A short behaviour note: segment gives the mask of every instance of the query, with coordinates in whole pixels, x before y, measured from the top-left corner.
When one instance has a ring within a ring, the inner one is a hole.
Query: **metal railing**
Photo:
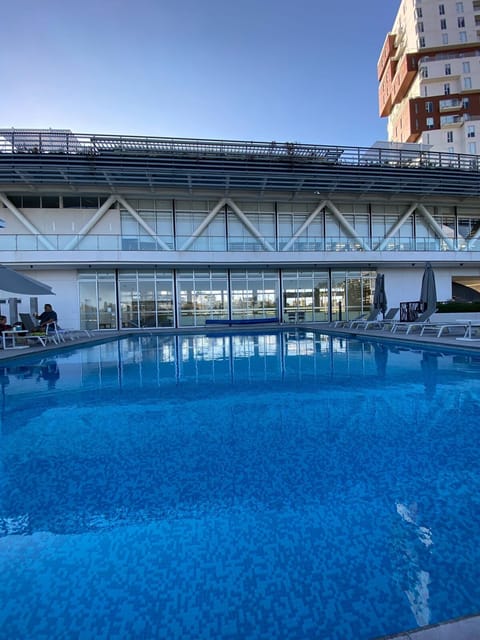
[[[301,163],[365,166],[386,166],[416,168],[451,168],[473,171],[480,170],[480,157],[476,155],[427,151],[419,145],[418,149],[393,147],[385,143],[385,147],[352,147],[304,144],[295,142],[261,142],[218,140],[206,140],[186,138],[169,138],[134,136],[121,136],[75,133],[68,130],[36,130],[0,129],[0,154],[47,154],[93,156],[115,155],[162,156],[221,159],[276,160],[287,160],[295,164]]]
[[[206,236],[192,240],[190,236],[167,237],[163,236],[134,236],[124,237],[116,235],[92,235],[82,236],[74,234],[50,235],[2,234],[0,236],[0,251],[71,251],[160,252],[178,251],[199,252],[248,252],[273,251],[281,253],[333,252],[337,253],[374,251],[393,252],[431,251],[438,252],[461,251],[480,251],[480,238],[471,239],[409,238],[391,238],[385,241],[384,237],[362,238],[317,237],[307,238],[299,238],[292,242],[291,237],[262,237],[263,242],[252,237],[234,236]]]

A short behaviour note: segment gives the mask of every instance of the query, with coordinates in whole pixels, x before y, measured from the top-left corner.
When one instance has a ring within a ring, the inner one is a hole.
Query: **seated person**
[[[0,333],[3,331],[12,330],[12,326],[11,325],[7,323],[7,319],[6,316],[2,315],[0,315]]]
[[[35,316],[39,321],[39,328],[46,330],[48,326],[52,323],[57,323],[57,315],[50,304],[45,304],[43,313]]]

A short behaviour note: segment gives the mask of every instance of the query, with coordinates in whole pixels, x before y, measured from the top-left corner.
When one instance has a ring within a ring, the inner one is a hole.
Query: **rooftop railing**
[[[34,130],[0,129],[0,153],[14,155],[19,154],[101,156],[116,154],[122,155],[186,157],[197,158],[289,161],[294,164],[302,163],[365,166],[387,166],[417,168],[453,168],[477,172],[480,167],[480,156],[474,155],[427,151],[419,145],[418,148],[391,148],[386,142],[384,147],[352,147],[305,144],[294,142],[264,142],[152,137],[103,135],[74,133],[68,130]]]

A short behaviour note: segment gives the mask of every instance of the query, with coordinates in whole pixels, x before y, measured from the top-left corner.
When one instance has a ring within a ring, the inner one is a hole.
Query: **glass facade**
[[[322,321],[355,317],[370,308],[374,289],[375,271],[355,271],[284,269],[198,269],[187,270],[128,269],[123,270],[101,271],[88,270],[79,273],[80,326],[84,329],[120,329],[205,326],[206,319],[235,320],[278,318],[284,322]]]

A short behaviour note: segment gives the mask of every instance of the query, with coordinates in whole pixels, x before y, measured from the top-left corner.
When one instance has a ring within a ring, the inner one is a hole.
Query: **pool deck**
[[[334,328],[325,323],[303,323],[298,325],[288,324],[278,324],[274,328],[291,329],[296,328],[321,331],[337,337],[350,337],[408,344],[416,348],[422,346],[453,349],[463,351],[480,353],[480,340],[459,340],[454,336],[443,335],[439,338],[432,336],[413,334],[397,334],[385,330],[345,328]],[[51,343],[44,346],[34,344],[28,348],[20,349],[0,349],[0,360],[7,360],[19,358],[37,353],[54,352],[102,342],[128,335],[137,335],[143,332],[156,335],[183,334],[196,334],[205,332],[204,327],[193,327],[180,330],[169,329],[125,331],[100,331],[89,337],[85,336],[58,344]],[[480,615],[473,615],[417,629],[370,639],[371,640],[480,640]],[[253,330],[269,330],[258,324],[245,327],[220,328],[208,327],[208,333],[247,333]]]

